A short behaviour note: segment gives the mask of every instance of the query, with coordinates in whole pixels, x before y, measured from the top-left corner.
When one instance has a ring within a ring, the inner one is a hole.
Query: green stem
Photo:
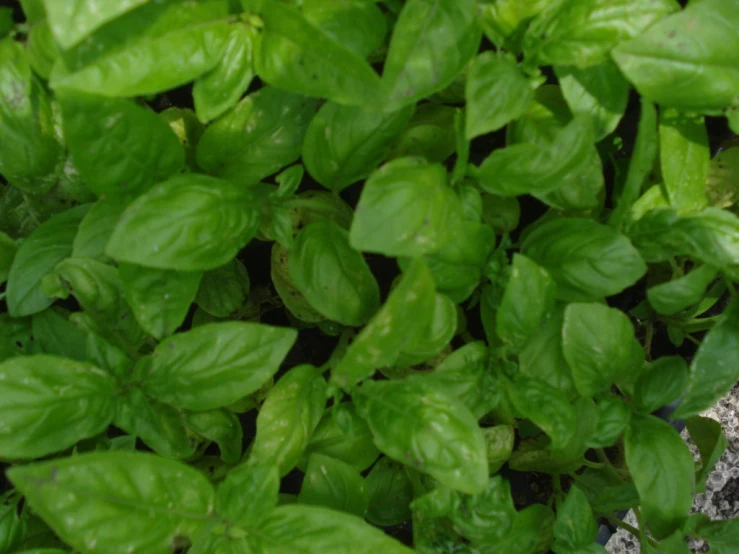
[[[732,280],[725,275],[723,279],[726,286],[729,291],[732,298],[736,298],[737,296],[737,291]]]
[[[582,461],[584,466],[595,469],[602,469],[607,468],[606,464],[594,462],[586,459]]]
[[[564,495],[563,494],[561,483],[560,476],[559,474],[552,474],[551,479],[552,477],[553,496],[555,503],[558,510],[560,509],[561,503]]]
[[[610,461],[607,456],[605,452],[602,448],[595,449],[596,456],[601,463],[604,470],[610,475],[614,477],[620,481],[624,481],[624,479],[619,473]]]
[[[623,521],[619,519],[614,516],[608,516],[607,520],[614,525],[627,531],[633,535],[641,540],[642,531]],[[659,547],[658,543],[649,537],[645,537],[646,541],[653,547]]]

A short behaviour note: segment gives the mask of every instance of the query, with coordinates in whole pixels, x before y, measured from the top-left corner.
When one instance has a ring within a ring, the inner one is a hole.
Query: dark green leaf
[[[28,503],[44,518],[61,538],[81,551],[92,554],[109,554],[112,545],[119,549],[159,554],[172,554],[171,546],[176,537],[194,537],[207,523],[213,512],[215,501],[213,488],[202,473],[186,465],[144,453],[107,452],[81,455],[13,468],[8,472],[9,478],[24,494]]]
[[[443,294],[436,293],[432,317],[425,325],[419,323],[415,340],[410,341],[402,347],[400,354],[393,365],[400,368],[412,366],[420,364],[440,354],[452,339],[457,329],[457,307],[453,301]]]
[[[64,316],[62,312],[50,308],[33,316],[32,323],[33,340],[39,353],[56,355],[80,361],[87,361],[86,346],[87,340],[84,333]]]
[[[125,208],[125,204],[118,199],[100,199],[92,205],[79,224],[72,247],[72,256],[95,259],[99,261],[108,261],[108,257],[104,254],[105,247],[119,219]]]
[[[728,446],[728,439],[724,434],[720,423],[710,418],[698,416],[694,416],[686,419],[685,423],[691,439],[698,449],[700,454],[701,466],[696,475],[696,492],[705,492],[707,479],[714,467],[721,457]]]
[[[576,481],[586,494],[589,502],[596,514],[601,515],[610,515],[614,512],[621,510],[627,510],[639,504],[639,497],[633,484],[621,479],[615,474],[589,468],[586,468],[584,472],[577,477]]]
[[[4,283],[7,280],[9,273],[11,267],[18,248],[16,242],[5,233],[0,232],[0,284]]]
[[[627,238],[614,230],[587,219],[560,218],[544,223],[527,236],[523,242],[522,253],[549,271],[557,286],[557,297],[566,300],[592,300],[619,293],[637,281],[646,273],[646,264]]]
[[[79,440],[90,437],[106,429],[113,417],[116,403],[116,385],[114,380],[105,372],[89,364],[49,355],[15,357],[0,363],[0,409],[2,425],[0,429],[0,456],[11,459],[36,458],[60,451],[73,445]]]
[[[309,458],[298,500],[302,504],[321,506],[363,517],[368,505],[369,499],[364,479],[356,468],[339,460],[320,454],[313,453]]]
[[[188,428],[207,440],[217,443],[220,450],[221,458],[226,463],[237,463],[242,456],[242,442],[244,433],[239,418],[232,412],[225,409],[216,409],[218,410],[200,411],[187,414],[187,424]]]
[[[598,529],[598,525],[585,493],[575,485],[570,490],[565,500],[558,509],[556,523],[554,529],[555,542],[552,548],[554,552],[566,554],[585,551],[588,546],[593,543]]]
[[[703,297],[707,287],[717,276],[719,270],[709,265],[703,265],[693,269],[686,275],[652,287],[647,290],[647,297],[651,306],[660,314],[671,315],[699,303]]]
[[[160,343],[155,350],[150,364],[140,364],[144,391],[153,397],[177,407],[201,411],[228,405],[258,390],[277,370],[296,339],[298,333],[292,329],[273,327],[261,324],[232,321],[204,325],[183,333],[176,334]]]
[[[52,304],[53,300],[45,295],[41,287],[41,279],[53,270],[57,264],[71,254],[73,241],[79,225],[90,207],[86,205],[73,208],[49,219],[38,227],[23,243],[18,249],[9,273],[6,294],[9,313],[15,318],[40,312]]]
[[[32,25],[26,42],[29,63],[35,72],[41,77],[48,80],[54,65],[60,53],[59,49],[52,35],[48,20],[44,20]]]
[[[410,156],[422,157],[430,163],[442,163],[456,150],[458,138],[455,122],[459,110],[453,107],[432,103],[426,103],[418,106],[406,128],[394,142],[389,158],[393,159]]]
[[[737,545],[739,542],[739,519],[735,518],[721,521],[709,521],[703,520],[696,526],[695,535],[706,541],[710,547],[711,554],[735,554]]]
[[[601,448],[615,445],[629,423],[631,415],[631,410],[619,396],[608,395],[599,399],[596,405],[597,413],[597,423],[593,436],[588,438],[587,443],[589,447],[596,448]]]
[[[658,538],[666,537],[681,526],[687,518],[692,502],[692,494],[694,483],[694,464],[692,456],[687,446],[677,432],[670,424],[652,416],[640,416],[634,415],[627,430],[625,440],[625,454],[628,467],[639,495],[642,512],[654,536]]]
[[[226,517],[237,525],[256,525],[263,520],[277,505],[280,481],[280,477],[275,465],[242,465],[231,470],[216,491],[216,505],[218,513]]]
[[[634,335],[634,328],[628,317],[620,310],[595,303],[572,303],[566,308],[562,331],[564,356],[570,366],[575,386],[582,396],[589,397],[608,390],[613,383],[624,380],[629,381],[639,373],[644,359],[644,351]]]
[[[411,516],[409,505],[414,497],[413,487],[404,467],[383,456],[373,467],[365,479],[369,503],[366,515],[367,520],[376,525],[383,526],[397,525],[409,520]]]
[[[659,359],[647,366],[635,384],[633,397],[634,405],[638,411],[648,414],[678,399],[684,391],[688,383],[688,367],[683,358],[676,356],[666,356]]]
[[[106,247],[106,253],[120,262],[126,262],[154,268],[187,271],[199,271],[213,269],[227,263],[255,234],[259,224],[259,211],[251,192],[237,187],[230,182],[201,175],[190,174],[176,177],[158,185],[137,199],[125,209]]]
[[[195,299],[195,303],[203,310],[214,317],[227,317],[244,305],[250,290],[250,279],[246,268],[241,261],[235,259],[223,266],[203,273]]]
[[[427,382],[421,380],[407,379],[403,381],[368,381],[355,391],[354,397],[359,413],[367,422],[373,434],[376,446],[389,457],[430,475],[444,485],[471,494],[481,492],[486,486],[488,468],[484,438],[475,418],[460,401]]]
[[[207,172],[232,181],[242,186],[252,185],[292,163],[299,158],[303,144],[303,138],[317,107],[316,101],[270,87],[264,87],[242,99],[233,109],[207,128],[197,146],[197,164]]]

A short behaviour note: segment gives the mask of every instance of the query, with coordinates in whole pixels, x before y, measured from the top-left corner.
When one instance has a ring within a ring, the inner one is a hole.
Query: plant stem
[[[641,544],[643,545],[647,543],[651,544],[653,546],[658,546],[658,543],[647,536],[643,520],[642,519],[640,510],[638,507],[634,507],[633,510],[637,520],[639,527],[639,535],[637,535]]]
[[[641,540],[642,531],[623,521],[614,516],[608,516],[607,520],[614,525],[627,531],[633,535]],[[648,537],[645,537],[646,541],[652,546],[657,547],[658,543],[654,540]]]

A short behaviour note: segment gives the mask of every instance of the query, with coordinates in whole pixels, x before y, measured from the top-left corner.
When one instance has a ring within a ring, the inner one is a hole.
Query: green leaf
[[[625,435],[625,452],[626,462],[639,495],[642,512],[652,532],[656,538],[666,537],[681,526],[687,518],[691,506],[694,483],[694,464],[692,455],[680,436],[670,424],[652,416],[642,416],[634,415]]]
[[[381,530],[374,528],[355,516],[320,507],[295,504],[277,507],[259,526],[258,551],[264,554],[280,554],[286,552],[351,552],[355,554],[411,554],[412,551],[385,534]]]
[[[573,486],[558,510],[556,523],[554,529],[555,542],[552,548],[554,552],[566,554],[572,552],[583,552],[595,539],[598,529],[598,525],[585,493],[578,486]]]
[[[707,479],[710,474],[728,446],[728,440],[723,432],[721,424],[713,419],[699,416],[687,417],[685,421],[691,439],[698,449],[700,454],[701,465],[696,474],[696,492],[700,493],[705,492]]]
[[[391,366],[405,346],[415,343],[432,318],[436,301],[433,280],[425,264],[419,260],[415,260],[409,267],[384,304],[349,346],[341,362],[332,370],[331,383],[346,390],[374,373],[377,368]]]
[[[518,414],[524,418],[529,420],[546,433],[551,438],[551,445],[553,449],[562,448],[571,438],[576,429],[577,414],[564,395],[543,381],[522,375],[518,375],[512,383],[507,383],[506,394]]]
[[[515,196],[525,194],[540,196],[556,191],[568,181],[585,172],[591,161],[590,154],[593,146],[592,127],[588,117],[582,116],[576,118],[559,132],[555,139],[547,147],[528,143],[515,144],[502,149],[498,149],[485,159],[475,173],[484,191],[502,196]]]
[[[220,116],[237,104],[241,97],[248,88],[254,76],[253,61],[253,53],[259,36],[255,28],[245,24],[239,24],[232,27],[221,58],[213,69],[195,81],[192,92],[195,110],[200,121],[206,123]]]
[[[109,259],[104,252],[105,246],[126,206],[121,200],[108,198],[96,201],[83,217],[73,241],[72,256],[95,259],[103,262]]]
[[[361,253],[351,248],[349,244],[349,234],[337,224],[329,220],[324,220],[309,224],[299,232],[288,258],[290,274],[296,287],[314,309],[329,319],[350,326],[358,326],[366,323],[377,310],[380,303],[380,293],[378,284]]]
[[[500,470],[504,463],[508,461],[513,451],[515,438],[515,431],[512,425],[502,424],[484,428],[483,433],[486,441],[489,473],[496,473]]]
[[[681,418],[698,414],[712,406],[731,389],[739,378],[739,366],[736,362],[739,351],[739,302],[735,301],[727,307],[721,321],[706,334],[691,362],[689,381],[686,393],[672,417]]]
[[[0,97],[0,138],[4,147],[0,150],[0,173],[13,185],[23,190],[34,193],[42,193],[52,188],[63,163],[63,150],[57,128],[58,123],[53,112],[54,107],[49,95],[31,71],[26,52],[21,43],[7,37],[0,41],[0,83],[3,93]]]
[[[497,130],[525,113],[534,96],[534,89],[512,59],[489,52],[484,52],[475,58],[470,67],[465,90],[466,105],[465,126],[465,137],[469,139]]]
[[[0,231],[0,284],[4,283],[8,278],[9,272],[18,248],[16,242],[6,234]]]
[[[363,517],[368,505],[369,498],[364,480],[356,468],[346,463],[321,454],[310,454],[298,500],[299,504],[321,506]]]
[[[202,273],[165,270],[123,263],[119,265],[119,271],[125,297],[136,319],[143,329],[159,340],[172,334],[182,324],[197,293]]]
[[[520,349],[527,340],[540,326],[542,320],[553,307],[556,287],[549,273],[525,256],[518,254],[514,254],[511,269],[511,275],[504,291],[500,305],[496,315],[496,328],[497,334],[504,342],[508,343],[515,349]]]
[[[485,551],[490,554],[503,554],[514,551],[521,554],[533,554],[546,551],[552,541],[555,518],[550,508],[541,504],[534,504],[518,513],[510,530],[502,541],[493,544]]]
[[[726,111],[726,116],[729,127],[735,134],[739,134],[739,110],[735,107]]]
[[[197,444],[189,435],[186,428],[184,414],[172,407],[147,397],[142,391],[136,388],[131,388],[126,394],[121,396],[117,408],[113,424],[130,435],[137,437],[145,444],[160,456],[172,459],[183,459],[191,457],[195,452]]]
[[[324,98],[346,105],[377,105],[381,90],[380,79],[368,63],[352,50],[337,41],[333,33],[323,29],[308,20],[296,7],[272,0],[266,0],[259,13],[265,25],[255,57],[255,65],[257,73],[261,79],[272,86],[305,96]],[[361,25],[361,19],[350,22],[355,26]]]
[[[409,156],[425,158],[428,163],[441,163],[447,160],[456,150],[458,141],[462,138],[457,136],[456,118],[459,112],[458,108],[429,102],[419,105],[415,110],[411,119],[406,128],[395,141],[389,156],[390,160]]]
[[[414,111],[412,106],[393,112],[385,113],[354,106],[345,106],[332,102],[326,102],[312,119],[308,127],[302,149],[303,160],[310,175],[325,187],[331,190],[340,191],[352,184],[368,176],[390,153],[392,143],[407,126]]]
[[[62,283],[75,297],[81,306],[94,317],[105,323],[111,322],[122,315],[128,309],[122,299],[122,287],[118,270],[114,267],[91,259],[81,258],[67,258],[58,264],[55,269],[55,274],[60,278]]]
[[[242,465],[231,470],[216,491],[216,505],[218,513],[224,516],[237,525],[256,525],[267,517],[277,505],[280,482],[280,476],[275,465]]]
[[[27,501],[44,519],[62,539],[81,551],[92,554],[110,552],[111,545],[120,550],[142,551],[153,554],[171,554],[171,547],[177,537],[193,538],[207,523],[213,512],[215,502],[213,488],[202,473],[186,465],[149,454],[129,452],[107,452],[80,455],[10,469],[7,476],[25,496]]]
[[[623,40],[634,37],[667,15],[678,10],[680,6],[673,0],[658,0],[647,2],[634,2],[630,0],[580,0],[576,2],[553,2],[532,22],[524,39],[524,50],[527,57],[536,60],[537,65],[574,65],[582,68],[600,63],[607,60],[609,51]]]
[[[474,543],[489,544],[494,544],[500,541],[509,533],[518,514],[514,507],[510,489],[510,483],[498,475],[489,480],[486,488],[478,494],[472,495],[458,495],[459,501],[450,514],[450,518],[461,535]]]
[[[651,262],[666,261],[675,256],[684,255],[720,268],[739,265],[739,217],[730,211],[713,208],[706,208],[701,213],[680,216],[673,209],[657,209],[646,213],[628,229],[629,236],[645,260]]]
[[[737,539],[739,539],[739,519],[735,518],[731,519],[716,521],[709,521],[705,520],[701,520],[695,531],[695,535],[707,542],[710,547],[710,552],[717,554],[734,554],[736,551]]]
[[[615,445],[629,423],[631,415],[631,408],[625,404],[621,397],[612,395],[607,395],[600,398],[596,404],[597,416],[597,422],[593,436],[587,439],[587,445],[592,448],[601,448]]]
[[[287,310],[292,316],[301,321],[312,323],[322,322],[326,319],[315,310],[297,289],[291,279],[288,264],[288,249],[275,242],[272,248],[270,262],[270,273],[272,284],[277,292],[280,299]]]
[[[242,442],[244,433],[238,416],[226,409],[213,410],[187,413],[187,425],[189,429],[205,439],[217,443],[220,450],[221,459],[227,463],[237,463],[241,458],[243,447]]]
[[[42,78],[48,80],[54,65],[59,56],[60,52],[53,36],[47,19],[33,24],[28,35],[26,44],[29,62],[34,71]]]
[[[543,318],[540,326],[529,337],[525,345],[518,354],[519,370],[524,374],[543,381],[562,392],[570,399],[576,393],[570,368],[563,354],[562,337],[562,328],[564,320],[564,307],[557,306],[551,314]]]
[[[184,150],[169,126],[151,110],[130,100],[103,98],[72,92],[61,92],[58,96],[62,108],[65,138],[75,164],[88,187],[97,195],[136,195],[149,189],[154,185],[174,175],[183,169],[185,162]]]
[[[647,297],[651,306],[660,314],[672,315],[700,302],[708,286],[717,276],[719,270],[709,265],[702,265],[693,269],[686,275],[647,289]]]
[[[150,1],[148,0],[71,0],[67,2],[58,2],[54,0],[42,0],[55,39],[65,50],[74,46],[108,22]]]
[[[433,477],[443,485],[470,494],[478,493],[485,489],[487,482],[487,461],[485,440],[475,418],[460,401],[429,382],[425,383],[420,379],[407,379],[403,381],[368,381],[354,391],[354,399],[359,413],[367,422],[373,434],[375,443],[379,450],[392,459],[410,466]]]
[[[306,455],[313,453],[323,454],[342,461],[355,467],[360,472],[366,470],[379,457],[379,452],[374,445],[369,427],[357,413],[353,403],[342,403],[327,409],[313,433],[306,449]]]
[[[689,117],[672,110],[664,109],[660,112],[659,131],[660,144],[659,142],[660,162],[665,189],[670,205],[680,212],[697,212],[706,206],[706,185],[709,173],[710,153],[706,128],[702,117]]]
[[[78,226],[89,209],[89,205],[76,207],[55,216],[41,224],[19,247],[9,273],[6,294],[9,315],[16,317],[31,315],[42,311],[52,304],[53,300],[45,295],[41,286],[41,279],[53,270],[58,263],[70,255],[72,251],[72,245]]]
[[[387,109],[396,109],[428,96],[448,86],[477,52],[481,36],[477,14],[477,6],[475,0],[409,0],[402,8],[394,29],[383,71],[382,81],[387,93]]]
[[[195,172],[199,170],[196,159],[196,148],[204,131],[204,126],[198,119],[194,111],[188,108],[171,107],[159,112],[158,116],[167,123],[177,138],[184,149],[185,155],[186,167]]]
[[[407,342],[402,348],[400,354],[394,363],[397,368],[408,367],[420,364],[440,354],[453,338],[457,329],[458,320],[456,304],[445,295],[436,292],[432,318],[425,325],[419,323],[415,340]]]
[[[214,317],[227,317],[244,305],[250,290],[250,279],[246,268],[241,261],[235,259],[223,266],[203,273],[195,299],[195,303],[203,310]]]
[[[297,160],[301,152],[304,136],[317,107],[316,101],[269,87],[263,87],[245,98],[234,108],[206,129],[198,144],[196,153],[198,165],[208,173],[233,181],[243,187],[252,185]]]
[[[711,113],[731,105],[739,89],[739,69],[735,62],[735,53],[739,47],[739,38],[735,31],[739,21],[739,15],[734,0],[710,0],[692,3],[685,9],[658,22],[639,36],[616,47],[613,52],[614,59],[628,80],[633,83],[640,94],[654,102],[684,110]]]
[[[575,387],[582,396],[589,397],[602,392],[606,392],[614,382],[633,379],[640,370],[644,359],[644,351],[634,335],[634,328],[627,315],[617,309],[594,303],[573,303],[566,307],[562,331],[563,345],[563,354],[571,369]]]
[[[534,0],[527,2],[521,2],[517,0],[482,0],[478,7],[483,30],[488,39],[498,47],[518,53],[520,49],[520,43],[531,19],[538,15],[550,2],[550,0]]]
[[[369,504],[366,514],[367,521],[380,526],[388,526],[397,525],[411,519],[411,513],[409,506],[414,497],[413,487],[404,467],[383,456],[376,463],[365,479]]]
[[[634,405],[640,413],[648,414],[678,399],[684,391],[688,383],[688,367],[683,358],[676,356],[667,356],[660,358],[646,367],[636,383],[633,396]]]
[[[257,418],[257,435],[250,452],[249,463],[254,464],[268,463],[276,465],[280,471],[280,475],[285,475],[297,464],[307,447],[313,432],[320,420],[326,401],[326,384],[320,373],[315,367],[305,364],[293,368],[279,380],[269,393]]]
[[[176,177],[158,185],[138,198],[126,208],[106,246],[106,254],[119,261],[155,268],[186,271],[200,271],[216,268],[233,259],[239,249],[249,242],[256,232],[259,224],[259,209],[251,192],[237,187],[230,182],[202,175],[189,174]]]
[[[711,159],[706,187],[706,193],[709,205],[720,208],[729,208],[735,205],[739,199],[739,189],[736,185],[739,175],[739,148],[735,147],[731,147],[721,150]]]
[[[96,333],[92,331],[88,331],[86,349],[87,359],[120,380],[126,380],[130,374],[134,364],[130,357],[119,348]]]
[[[627,238],[611,228],[586,219],[558,218],[540,225],[523,240],[522,253],[547,270],[557,284],[557,298],[567,300],[593,300],[619,293],[639,280],[646,273],[646,265],[640,255]]]
[[[591,506],[597,515],[610,515],[614,512],[621,510],[627,510],[639,504],[639,497],[633,484],[622,480],[616,475],[605,471],[586,468],[583,473],[579,474],[576,482],[585,493]]]
[[[50,83],[53,89],[83,92],[111,97],[132,96],[152,94],[178,87],[211,70],[220,59],[230,33],[227,0],[209,0],[193,3],[182,0],[166,0],[162,2],[150,2],[117,18],[76,46],[64,52],[52,73]],[[78,5],[90,3],[77,1]]]
[[[204,325],[183,333],[178,333],[160,343],[156,348],[150,364],[141,365],[144,391],[151,396],[176,407],[199,411],[213,409],[231,404],[243,397],[258,390],[277,370],[297,338],[297,332],[292,329],[273,327],[261,324],[231,321]]]
[[[51,308],[32,316],[32,327],[33,337],[38,353],[56,355],[80,361],[87,361],[86,348],[87,340],[84,333],[59,312]]]
[[[601,63],[583,68],[579,68],[575,66],[555,66],[555,70],[564,97],[574,116],[585,114],[589,116],[594,128],[594,138],[596,142],[601,140],[614,131],[625,112],[628,98],[629,86],[617,67],[612,61],[608,60]]]
[[[12,459],[36,458],[60,451],[73,445],[80,440],[93,436],[105,430],[113,417],[116,401],[116,385],[114,380],[103,371],[89,364],[49,355],[15,357],[0,363],[0,410],[2,425],[0,429],[0,457]]]
[[[441,164],[429,164],[418,158],[402,158],[386,164],[371,175],[364,185],[350,230],[350,245],[357,250],[380,253],[389,256],[418,256],[438,251],[448,240],[447,228],[457,207],[453,193],[447,186],[447,173]]]

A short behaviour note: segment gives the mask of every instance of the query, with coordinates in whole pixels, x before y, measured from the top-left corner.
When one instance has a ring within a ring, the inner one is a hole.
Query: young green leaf
[[[71,0],[65,2],[60,2],[53,0],[43,0],[43,5],[56,41],[65,49],[73,47],[106,23],[148,2],[149,0]]]
[[[627,510],[639,504],[639,499],[637,491],[632,483],[623,481],[618,475],[601,470],[586,468],[584,472],[578,475],[577,485],[584,491],[594,512],[599,515],[608,514],[622,510]]]
[[[418,332],[415,339],[406,343],[401,349],[400,353],[394,364],[398,368],[408,367],[420,364],[440,354],[453,338],[457,329],[457,305],[445,295],[436,292],[431,320],[425,325],[419,325]]]
[[[107,198],[99,200],[92,205],[80,222],[72,246],[72,256],[75,257],[95,259],[102,262],[106,262],[110,259],[104,254],[105,246],[126,206],[120,199]]]
[[[648,414],[678,399],[684,391],[688,383],[688,368],[686,363],[682,358],[675,356],[667,356],[658,359],[647,367],[641,375],[634,388],[633,400],[635,408],[642,413]]]
[[[18,248],[18,246],[15,241],[6,234],[0,231],[0,284],[4,283],[8,278],[11,267]]]
[[[298,500],[300,504],[320,506],[363,517],[367,508],[369,500],[365,483],[363,478],[357,469],[346,463],[324,455],[314,453],[310,455],[306,469]]]
[[[488,39],[498,47],[518,53],[520,52],[520,45],[524,34],[531,20],[547,7],[549,0],[532,0],[528,2],[521,2],[517,0],[482,0],[479,4],[478,8],[483,30]]]
[[[32,316],[32,326],[33,338],[38,353],[56,355],[84,362],[87,358],[86,346],[87,340],[83,331],[70,322],[62,313],[51,308]]]
[[[227,518],[237,525],[258,525],[277,505],[280,482],[280,477],[276,465],[246,465],[242,464],[231,470],[216,490],[216,507],[219,514]]]
[[[105,370],[117,379],[121,381],[126,381],[130,375],[134,365],[133,360],[122,350],[95,332],[88,331],[87,336],[86,347],[87,359],[99,367]]]
[[[686,427],[690,435],[690,438],[697,447],[699,451],[701,463],[700,469],[696,472],[696,492],[700,493],[705,492],[707,479],[710,474],[728,446],[729,442],[723,431],[720,423],[713,419],[699,416],[693,416],[685,419]]]
[[[672,315],[700,302],[708,286],[717,276],[719,270],[709,265],[702,265],[691,270],[688,274],[673,280],[651,287],[647,291],[647,297],[651,306],[660,314]]]
[[[418,379],[407,379],[403,381],[368,381],[355,391],[354,398],[360,415],[366,420],[373,434],[375,443],[379,450],[392,459],[403,463],[431,476],[445,486],[470,494],[475,494],[485,489],[488,472],[485,441],[475,418],[460,401],[428,382]]]
[[[380,295],[379,286],[362,255],[349,245],[349,234],[337,224],[329,220],[323,220],[304,227],[296,238],[294,247],[290,250],[288,259],[290,274],[297,289],[316,310],[329,319],[350,326],[358,326],[366,323],[377,310],[380,303]]]
[[[553,307],[556,291],[556,287],[549,273],[525,256],[514,253],[511,270],[511,275],[503,295],[496,317],[496,328],[497,334],[504,342],[508,343],[515,349],[520,349],[527,340],[539,327],[543,319]]]
[[[586,550],[594,541],[599,528],[585,493],[578,486],[573,486],[558,511],[554,532],[555,541],[552,550],[558,554],[567,554],[577,552],[586,552],[595,554],[595,550]]]
[[[638,252],[626,237],[611,228],[586,219],[558,218],[540,225],[523,240],[522,253],[547,270],[557,284],[557,298],[567,300],[593,300],[618,293],[638,281],[646,273],[646,265]]]
[[[297,337],[297,332],[292,329],[273,327],[261,324],[231,321],[204,325],[183,333],[176,334],[160,343],[155,350],[150,363],[139,362],[143,390],[151,396],[176,407],[200,411],[226,406],[259,389],[278,369]]]
[[[249,25],[239,24],[232,27],[221,58],[213,69],[195,81],[192,91],[195,111],[200,121],[206,123],[222,115],[236,104],[247,89],[254,76],[253,63],[253,53],[259,37],[257,30]]]
[[[113,97],[153,94],[182,85],[212,69],[221,57],[231,29],[228,16],[228,0],[209,0],[193,3],[182,0],[165,0],[161,2],[150,2],[115,19],[74,47],[66,51],[52,72],[50,83],[55,90],[74,91]],[[89,3],[74,0],[75,4],[89,7]]]
[[[594,129],[594,141],[599,141],[614,131],[625,112],[628,98],[629,88],[628,83],[612,61],[608,60],[601,63],[583,68],[579,68],[575,66],[555,66],[555,70],[564,97],[570,109],[575,116],[582,114],[588,115]]]
[[[64,153],[56,127],[58,122],[54,118],[52,99],[46,90],[32,73],[25,50],[21,43],[7,37],[0,41],[0,86],[4,92],[0,97],[0,138],[4,147],[0,150],[0,173],[13,185],[23,190],[34,193],[43,193],[53,187],[64,160]]]
[[[444,163],[457,149],[458,142],[456,121],[459,112],[458,108],[429,102],[420,105],[416,108],[408,125],[395,141],[389,156],[390,160],[405,157],[416,157],[423,158],[430,163]]]
[[[380,253],[389,256],[418,256],[438,251],[449,240],[447,228],[457,207],[453,193],[447,186],[447,173],[440,164],[429,164],[419,158],[402,158],[386,164],[371,175],[364,185],[350,230],[350,245],[357,250]]]
[[[355,554],[412,554],[411,550],[382,532],[355,516],[320,507],[295,504],[279,506],[260,524],[257,542],[260,553],[267,554],[280,554],[284,552],[351,552]]]
[[[595,303],[573,303],[566,307],[562,331],[563,353],[571,369],[575,387],[582,396],[589,397],[602,392],[606,392],[614,382],[631,380],[640,372],[644,357],[644,351],[634,335],[634,328],[628,317],[619,310]]]
[[[707,133],[703,118],[699,117],[689,117],[672,110],[664,108],[660,113],[659,130],[660,163],[665,189],[670,205],[680,212],[697,212],[706,206],[706,185],[709,171],[710,153]]]
[[[187,271],[199,271],[217,268],[231,260],[236,254],[256,233],[259,223],[259,209],[251,192],[237,187],[230,182],[202,175],[190,174],[176,177],[158,185],[138,198],[126,208],[106,246],[106,254],[120,262],[126,262],[154,268]]]
[[[202,473],[186,465],[145,453],[106,452],[79,455],[10,469],[7,476],[25,496],[27,501],[50,525],[61,538],[81,551],[93,554],[110,552],[111,544],[121,551],[144,552],[155,554],[171,554],[173,545],[178,537],[193,538],[205,527],[214,510],[215,496],[212,486]]]
[[[223,266],[203,273],[195,299],[195,303],[203,310],[214,317],[226,317],[235,312],[244,305],[250,290],[250,279],[246,268],[241,261],[235,259]]]
[[[337,42],[336,38],[343,38],[324,30],[313,23],[294,6],[272,0],[265,0],[259,13],[265,24],[255,57],[255,65],[258,76],[272,86],[306,96],[324,98],[346,105],[377,105],[381,90],[380,79],[368,63],[349,47]],[[361,20],[351,21],[351,25],[361,25]]]
[[[238,416],[227,409],[211,410],[187,413],[186,422],[188,429],[208,441],[215,442],[219,447],[221,460],[227,463],[237,463],[241,458],[243,447],[243,430]]]
[[[120,429],[138,438],[161,457],[173,459],[183,459],[191,457],[195,452],[197,445],[195,440],[189,434],[185,425],[185,417],[183,413],[172,407],[147,397],[140,389],[132,388],[119,398],[113,424]]]
[[[285,475],[297,464],[307,447],[313,432],[320,420],[326,401],[326,383],[316,368],[307,364],[293,368],[279,380],[271,390],[261,409],[257,418],[257,434],[250,451],[249,464],[271,463],[277,466],[281,475]]]
[[[466,107],[465,136],[470,139],[499,129],[526,112],[535,95],[531,85],[512,59],[489,52],[484,52],[475,58],[470,67],[465,90]]]
[[[449,85],[476,53],[480,43],[481,34],[477,17],[477,8],[475,0],[410,0],[403,6],[393,32],[383,70],[382,80],[387,96],[387,109],[395,109],[414,102],[442,89]]]
[[[371,376],[377,368],[393,365],[404,346],[413,344],[427,328],[427,323],[431,321],[436,303],[433,280],[425,264],[419,260],[414,260],[384,304],[368,323],[349,347],[340,363],[332,371],[331,382],[346,390],[366,378]]]
[[[574,65],[582,68],[594,65],[607,60],[609,51],[623,40],[639,35],[642,31],[672,12],[679,10],[679,5],[673,0],[662,0],[633,2],[632,0],[580,0],[576,2],[559,2],[550,4],[532,23],[524,39],[524,50],[527,58],[535,58],[538,65]]]
[[[159,340],[172,334],[182,324],[197,293],[202,275],[202,272],[191,272],[175,271],[144,267],[131,264],[122,263],[118,267],[125,297],[136,319],[143,329]]]
[[[63,92],[58,95],[62,109],[65,139],[74,162],[86,184],[96,195],[137,195],[181,171],[185,163],[185,153],[173,132],[153,111],[130,100],[103,98],[72,92]]]
[[[324,413],[318,425],[313,432],[306,450],[306,455],[313,453],[323,454],[342,461],[355,467],[360,472],[366,470],[377,458],[380,454],[373,442],[370,430],[366,423],[357,413],[353,403],[342,403],[328,408]]]
[[[626,431],[625,442],[625,452],[626,462],[638,492],[643,514],[652,532],[656,538],[666,537],[681,526],[687,518],[692,502],[692,492],[694,484],[694,462],[689,449],[675,429],[668,423],[651,416],[639,416],[635,415]]]
[[[739,519],[735,518],[731,519],[716,521],[711,521],[704,515],[697,525],[694,534],[708,543],[712,552],[719,554],[731,554],[736,548],[737,540],[739,537]]]
[[[54,65],[61,54],[53,35],[47,19],[33,24],[28,35],[26,44],[29,62],[34,71],[38,75],[43,79],[48,80]]]
[[[392,461],[388,458],[383,456],[376,463],[365,479],[367,493],[369,501],[366,517],[368,521],[376,525],[385,526],[397,525],[409,520],[412,516],[409,506],[414,497],[413,487],[405,469],[402,465]]]
[[[659,21],[637,37],[618,45],[613,51],[613,57],[626,77],[643,96],[654,102],[687,111],[711,113],[731,105],[739,89],[739,68],[735,62],[735,53],[739,47],[739,37],[735,31],[739,22],[739,15],[734,0],[708,0],[693,3],[683,10]]]
[[[70,255],[72,251],[72,245],[78,226],[89,209],[89,205],[76,207],[55,216],[41,224],[19,247],[9,272],[6,293],[6,300],[9,314],[15,318],[41,312],[53,303],[53,299],[47,297],[42,290],[41,281],[44,276],[52,271],[58,263]]]
[[[631,417],[632,410],[619,396],[607,395],[599,398],[596,407],[597,422],[592,436],[587,438],[587,446],[593,448],[600,448],[609,447],[615,445],[628,425]]]
[[[317,108],[315,101],[271,87],[264,87],[246,97],[229,112],[207,128],[198,144],[196,154],[198,165],[208,173],[233,181],[243,187],[252,185],[297,160],[300,155],[306,130]]]
[[[113,418],[116,402],[116,385],[114,380],[105,372],[89,364],[49,355],[15,357],[0,363],[0,422],[0,457],[11,459],[36,458],[60,451],[73,445],[80,440],[90,437],[105,430]]]
[[[726,310],[720,322],[707,333],[691,363],[689,381],[686,393],[672,417],[679,418],[695,415],[710,407],[732,388],[739,377],[739,373],[735,361],[739,355],[739,302],[735,301],[726,308]]]
[[[355,106],[345,106],[332,102],[326,102],[312,119],[305,135],[302,150],[303,160],[310,175],[329,190],[340,191],[357,181],[367,177],[390,152],[392,143],[407,126],[414,111],[413,107],[409,106],[394,112],[386,113]]]

